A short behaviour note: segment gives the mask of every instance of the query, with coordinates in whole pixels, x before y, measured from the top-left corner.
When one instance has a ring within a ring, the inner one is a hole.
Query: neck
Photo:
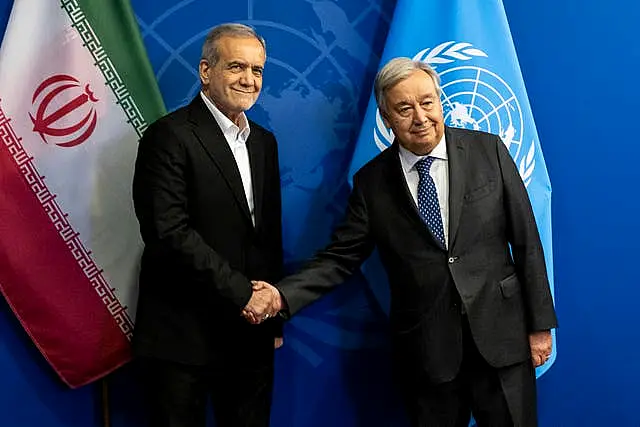
[[[215,106],[227,117],[237,126],[240,127],[240,118],[242,113],[240,113],[232,114],[223,110],[217,105]]]

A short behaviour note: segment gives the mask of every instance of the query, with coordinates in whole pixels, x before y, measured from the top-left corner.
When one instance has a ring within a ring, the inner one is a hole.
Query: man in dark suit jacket
[[[375,94],[382,117],[395,134],[395,143],[356,173],[344,223],[337,228],[328,247],[316,255],[300,272],[278,283],[284,305],[292,315],[346,279],[377,248],[389,279],[391,299],[390,317],[395,371],[413,427],[467,427],[472,412],[480,427],[533,426],[537,424],[534,366],[542,365],[551,354],[551,328],[557,326],[541,244],[526,189],[506,148],[496,135],[444,127],[438,75],[427,65],[404,57],[390,61],[376,76]],[[258,321],[262,313],[255,309],[251,313]]]
[[[134,353],[142,372],[142,381],[148,399],[151,426],[205,427],[205,403],[211,398],[218,427],[267,427],[270,415],[274,348],[281,344],[281,325],[275,319],[256,327],[247,323],[240,313],[250,301],[252,305],[267,304],[274,290],[253,291],[251,280],[279,281],[283,270],[280,182],[276,140],[271,133],[246,118],[244,112],[254,104],[260,92],[266,54],[264,41],[252,28],[237,24],[223,24],[213,29],[206,38],[199,68],[202,90],[189,105],[168,115],[151,125],[140,142],[133,185],[134,204],[145,246],[140,273],[140,288],[133,342]]]

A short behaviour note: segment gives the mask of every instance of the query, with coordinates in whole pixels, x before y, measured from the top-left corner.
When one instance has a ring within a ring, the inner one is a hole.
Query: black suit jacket
[[[133,340],[134,354],[190,364],[202,364],[219,361],[243,363],[244,355],[273,351],[273,335],[279,333],[274,321],[257,327],[247,323],[240,315],[252,293],[250,280],[276,281],[281,278],[283,266],[282,250],[280,181],[276,140],[272,134],[255,123],[250,122],[250,135],[247,142],[251,168],[254,200],[255,228],[252,222],[240,175],[231,150],[212,114],[198,95],[190,104],[160,119],[149,127],[140,142],[133,185],[133,200],[145,246],[141,264],[139,296]]]
[[[409,381],[426,373],[432,381],[438,383],[453,379],[458,372],[462,356],[462,304],[467,314],[473,337],[481,354],[493,367],[502,367],[526,360],[529,356],[528,333],[556,327],[556,319],[549,288],[542,248],[526,189],[506,148],[496,135],[452,128],[445,129],[449,169],[449,246],[447,251],[440,248],[421,219],[406,183],[399,158],[397,143],[366,164],[354,177],[354,187],[348,203],[346,219],[335,231],[329,246],[318,254],[302,271],[285,279],[278,285],[293,314],[344,280],[377,248],[389,279],[391,300],[390,316],[395,364],[402,379]]]

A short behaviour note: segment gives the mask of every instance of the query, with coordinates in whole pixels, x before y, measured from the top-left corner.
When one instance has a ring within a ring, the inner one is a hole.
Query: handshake
[[[249,301],[242,312],[242,316],[248,321],[253,324],[259,324],[264,321],[275,316],[285,307],[280,293],[275,287],[268,283],[263,281],[251,281],[253,288],[253,293]]]

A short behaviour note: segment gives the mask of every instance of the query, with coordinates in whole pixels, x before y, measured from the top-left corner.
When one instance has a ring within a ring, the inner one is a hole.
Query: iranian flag
[[[0,50],[0,290],[28,334],[52,367],[69,386],[77,387],[104,376],[130,359],[129,345],[135,314],[138,269],[142,246],[131,198],[131,185],[138,140],[147,125],[165,111],[129,1],[64,0],[60,1],[16,0]]]

